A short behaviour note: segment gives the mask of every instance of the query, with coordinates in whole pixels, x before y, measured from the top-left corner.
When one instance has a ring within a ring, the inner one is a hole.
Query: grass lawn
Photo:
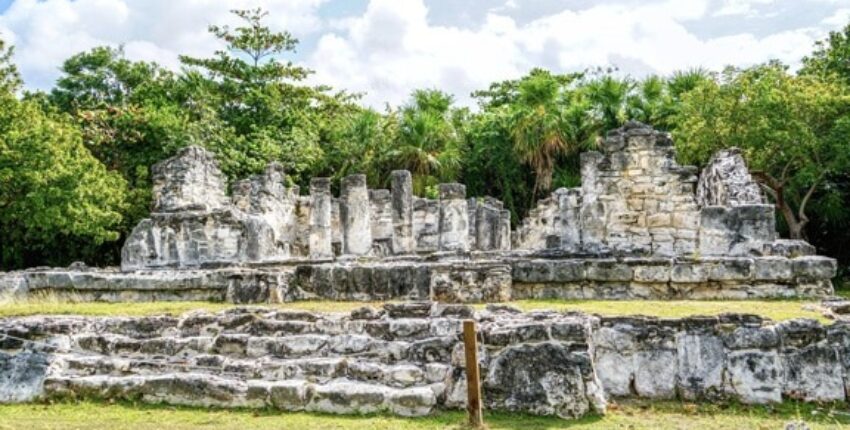
[[[0,430],[13,429],[42,430],[104,430],[108,429],[141,430],[235,429],[240,430],[289,429],[334,429],[338,430],[373,429],[399,430],[464,429],[465,415],[461,412],[444,412],[433,416],[413,418],[404,418],[380,415],[364,416],[340,416],[304,413],[286,413],[262,410],[258,411],[185,408],[154,405],[108,404],[83,402],[79,403],[0,405]],[[790,403],[767,407],[748,407],[737,405],[699,405],[674,402],[629,402],[612,406],[604,417],[589,417],[575,421],[507,413],[485,414],[485,421],[490,429],[623,429],[782,429],[788,422],[804,420],[811,429],[838,429],[850,426],[850,412],[832,405],[818,406]]]
[[[573,300],[522,300],[509,303],[524,310],[550,309],[555,310],[574,310],[604,315],[645,315],[663,317],[680,317],[692,315],[715,315],[729,312],[758,314],[774,320],[783,320],[795,318],[812,318],[826,323],[830,322],[818,312],[811,309],[818,302],[801,300],[701,301],[688,300],[674,301],[655,301],[641,300],[629,301]],[[216,311],[233,307],[236,305],[224,303],[196,302],[103,303],[77,303],[48,298],[0,302],[0,317],[46,314],[57,315],[73,315],[106,316],[113,315],[136,316],[162,314],[178,315],[187,311],[201,309]],[[276,308],[331,312],[346,312],[366,305],[380,307],[382,303],[374,302],[351,302],[306,301],[272,305],[268,305]]]

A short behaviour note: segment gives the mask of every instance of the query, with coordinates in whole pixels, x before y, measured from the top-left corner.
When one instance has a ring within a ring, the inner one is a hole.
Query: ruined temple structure
[[[553,191],[512,232],[510,215],[494,198],[468,198],[462,184],[441,184],[436,200],[413,196],[410,172],[393,171],[390,190],[370,190],[363,174],[342,178],[337,197],[328,178],[313,178],[307,194],[286,185],[282,167],[272,163],[262,174],[231,184],[230,192],[213,154],[192,146],[153,167],[154,197],[151,216],[141,221],[124,242],[121,268],[40,268],[0,274],[0,295],[49,292],[82,300],[115,301],[190,300],[269,303],[309,299],[394,301],[379,309],[366,307],[347,313],[315,313],[260,306],[235,306],[217,313],[194,311],[181,316],[119,317],[43,316],[0,318],[0,403],[92,398],[182,405],[252,408],[339,413],[387,413],[410,416],[466,407],[466,376],[462,322],[472,320],[478,328],[483,403],[486,409],[570,418],[604,413],[611,398],[772,403],[788,399],[818,402],[847,401],[850,394],[850,324],[840,321],[828,326],[806,319],[777,322],[746,314],[671,318],[601,316],[549,311],[522,312],[503,303],[477,309],[456,302],[497,302],[524,298],[689,299],[829,296],[837,262],[815,254],[811,244],[777,238],[773,206],[766,202],[736,149],[720,151],[702,171],[677,164],[670,136],[632,122],[610,133],[597,152],[582,154],[582,187]]]
[[[369,189],[364,175],[343,177],[336,197],[329,178],[313,178],[307,192],[285,185],[283,168],[273,163],[261,174],[232,184],[228,195],[226,182],[211,152],[191,146],[153,167],[154,198],[151,216],[140,222],[125,241],[120,269],[41,269],[0,274],[0,290],[22,293],[40,291],[72,292],[82,299],[118,301],[187,299],[271,302],[306,299],[367,300],[409,299],[451,302],[487,302],[524,298],[616,299],[749,298],[831,295],[836,265],[834,259],[814,255],[814,248],[805,242],[779,239],[776,233],[774,207],[765,200],[736,149],[718,152],[703,170],[677,164],[670,136],[635,122],[609,133],[597,152],[581,154],[581,187],[556,190],[511,231],[510,213],[494,198],[469,198],[462,184],[441,184],[436,200],[413,196],[411,174],[405,170],[392,172],[390,189]]]

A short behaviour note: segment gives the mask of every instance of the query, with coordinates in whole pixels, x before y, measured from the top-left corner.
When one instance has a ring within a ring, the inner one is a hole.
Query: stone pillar
[[[498,249],[503,250],[510,250],[512,245],[511,234],[511,212],[508,210],[500,210],[500,236],[499,245]]]
[[[310,215],[309,242],[309,255],[313,258],[327,258],[333,256],[331,241],[332,237],[331,222],[331,210],[332,206],[331,183],[330,178],[312,178],[310,184],[311,211]]]
[[[412,177],[410,172],[406,170],[397,170],[392,172],[391,197],[392,218],[393,228],[392,249],[394,254],[409,254],[415,251],[416,245],[413,228],[413,210]]]
[[[440,208],[439,231],[439,249],[443,251],[458,251],[465,252],[469,250],[468,204],[465,199],[466,191],[464,185],[456,183],[439,184]]]
[[[370,209],[370,203],[366,180],[366,176],[361,174],[347,176],[341,180],[340,205],[340,212],[343,231],[343,254],[356,255],[365,255],[370,253],[372,247]]]

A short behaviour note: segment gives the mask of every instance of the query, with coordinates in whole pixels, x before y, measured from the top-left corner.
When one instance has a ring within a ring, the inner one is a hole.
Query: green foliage
[[[458,129],[457,117],[458,111],[452,109],[453,98],[438,90],[417,90],[413,94],[409,103],[402,107],[398,115],[398,129],[396,142],[387,150],[386,160],[397,168],[410,170],[413,176],[413,188],[416,193],[423,194],[428,187],[433,187],[439,183],[455,180],[460,171],[463,150],[461,134]]]
[[[0,94],[12,93],[18,90],[22,85],[22,83],[19,72],[12,61],[12,58],[14,54],[14,47],[11,46],[7,47],[4,40],[0,38]]]
[[[850,144],[843,133],[850,116],[850,97],[847,89],[828,81],[824,81],[808,76],[793,76],[780,64],[774,62],[742,70],[733,68],[726,69],[718,81],[706,81],[684,96],[677,118],[676,140],[681,158],[688,163],[702,164],[718,149],[735,146],[742,149],[751,168],[757,171],[757,177],[776,203],[793,237],[801,237],[808,219],[807,204],[813,194],[819,191],[827,202],[840,196],[825,196],[839,190],[829,185],[832,178],[850,169]]]
[[[64,115],[52,115],[42,111],[37,103],[30,101],[19,101],[9,94],[0,96],[0,229],[4,238],[0,245],[0,266],[5,268],[29,264],[69,264],[73,258],[92,257],[97,247],[105,242],[115,240],[120,236],[116,228],[122,220],[121,212],[124,207],[126,184],[118,174],[109,171],[83,146],[80,131]]]
[[[836,79],[840,81],[845,85],[850,86],[850,23],[841,30],[830,32],[826,39],[816,42],[814,51],[811,55],[803,58],[803,66],[799,74],[816,76],[821,79]]]

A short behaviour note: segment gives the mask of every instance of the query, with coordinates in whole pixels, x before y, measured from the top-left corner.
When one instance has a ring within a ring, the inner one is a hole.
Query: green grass
[[[42,430],[104,430],[108,429],[145,430],[233,429],[239,430],[304,429],[316,430],[325,429],[347,430],[364,429],[407,430],[464,429],[465,415],[461,412],[444,412],[428,417],[405,418],[382,415],[356,416],[340,416],[305,413],[285,413],[268,410],[231,410],[172,407],[156,405],[109,404],[83,402],[79,403],[0,405],[0,430],[13,429]],[[486,414],[485,421],[490,430],[503,429],[540,430],[547,429],[754,429],[782,429],[787,422],[803,420],[813,429],[838,429],[850,426],[850,415],[845,406],[830,405],[820,406],[792,403],[786,403],[774,406],[700,405],[675,402],[628,402],[611,406],[605,417],[593,416],[575,420],[502,413]]]
[[[653,301],[645,300],[623,301],[581,300],[521,300],[509,303],[524,310],[548,309],[561,311],[572,310],[603,315],[644,315],[671,318],[695,315],[715,315],[728,312],[757,314],[777,321],[795,318],[812,318],[826,323],[830,321],[813,309],[817,302],[800,300],[704,301],[685,300],[679,301]],[[225,303],[195,302],[102,303],[98,302],[76,302],[47,297],[41,298],[0,302],[0,317],[35,315],[139,316],[161,314],[178,315],[188,311],[201,309],[211,311],[218,311],[236,306]],[[380,307],[383,303],[375,302],[304,301],[273,305],[269,305],[275,308],[330,312],[347,312],[362,306]]]

